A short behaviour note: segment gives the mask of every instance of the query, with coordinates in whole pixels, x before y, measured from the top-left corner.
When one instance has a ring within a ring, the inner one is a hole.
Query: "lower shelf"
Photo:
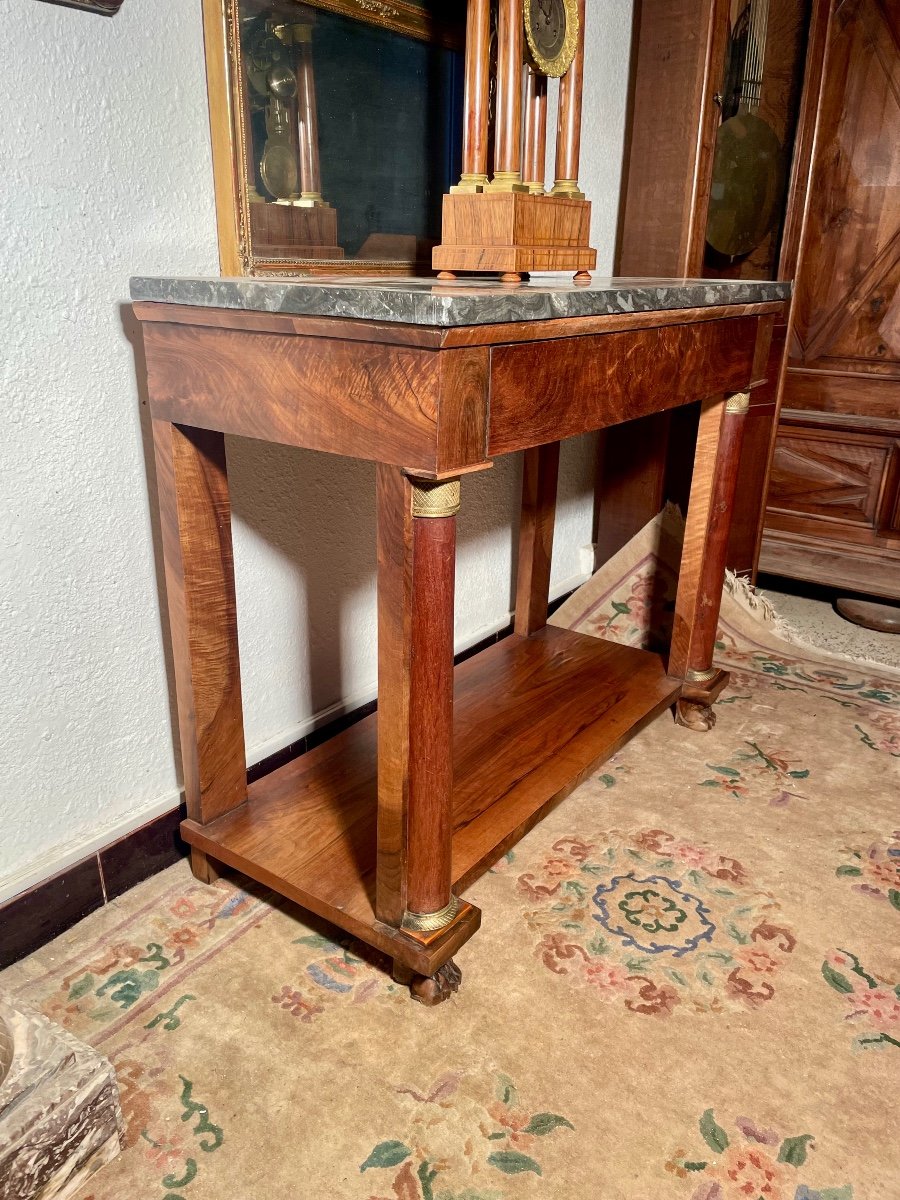
[[[679,695],[680,681],[667,677],[658,655],[549,626],[529,638],[509,637],[456,668],[454,714],[453,875],[457,892],[476,879],[603,761]],[[380,949],[390,950],[374,917],[376,826],[376,714],[250,786],[247,804],[207,825],[185,820],[182,829],[186,841]]]

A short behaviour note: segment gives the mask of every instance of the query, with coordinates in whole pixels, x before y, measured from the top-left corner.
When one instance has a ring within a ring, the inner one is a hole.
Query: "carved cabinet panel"
[[[812,430],[783,430],[779,436],[773,459],[768,506],[772,511],[796,513],[829,521],[849,523],[873,529],[878,528],[880,511],[890,479],[896,444],[892,441],[853,437],[847,434],[820,433]]]

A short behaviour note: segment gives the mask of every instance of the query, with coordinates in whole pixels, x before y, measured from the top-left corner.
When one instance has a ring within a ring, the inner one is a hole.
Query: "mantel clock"
[[[433,252],[433,265],[441,278],[453,279],[462,271],[499,272],[504,281],[514,283],[531,271],[574,271],[576,280],[587,280],[596,263],[596,251],[589,246],[590,206],[578,184],[580,146],[586,0],[468,0],[465,76],[465,122],[463,130],[462,175],[443,200],[442,242]],[[560,79],[555,180],[548,192],[544,181],[548,76]],[[492,90],[491,21],[496,23],[496,72]],[[488,173],[490,146],[493,150],[492,174]]]

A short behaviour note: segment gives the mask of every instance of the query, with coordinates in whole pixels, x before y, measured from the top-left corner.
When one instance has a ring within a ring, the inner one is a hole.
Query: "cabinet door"
[[[866,414],[865,381],[858,376],[900,379],[900,210],[900,4],[895,0],[847,0],[833,9],[818,118],[808,211],[796,284],[790,356],[791,368],[804,370],[804,395],[794,404],[794,377],[790,370],[784,399],[785,407],[820,408],[810,387],[812,372],[828,371],[822,385],[834,387],[833,372],[842,374],[843,412]],[[900,390],[898,386],[896,415],[900,418]]]

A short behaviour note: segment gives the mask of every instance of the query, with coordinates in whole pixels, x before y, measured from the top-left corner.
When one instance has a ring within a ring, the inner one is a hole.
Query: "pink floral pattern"
[[[384,967],[367,961],[353,952],[354,944],[350,938],[345,947],[319,934],[309,934],[296,939],[294,944],[308,948],[298,962],[292,982],[285,983],[270,999],[283,1010],[303,1023],[309,1023],[336,1007],[362,1004],[377,998],[384,1001],[402,1004],[408,1003],[408,990],[393,983]]]
[[[517,889],[525,902],[523,918],[537,937],[535,955],[547,970],[577,986],[589,988],[601,1002],[623,1005],[630,1012],[646,1016],[668,1016],[676,1011],[719,1012],[729,1008],[755,1008],[773,999],[778,974],[797,943],[772,893],[754,887],[746,869],[739,861],[655,828],[626,834],[613,830],[590,842],[575,835],[560,839],[528,869],[518,874]]]
[[[891,1047],[900,1049],[900,983],[874,974],[864,968],[858,956],[846,950],[836,949],[828,954],[822,966],[822,975],[831,988],[844,998],[846,1006],[843,1020],[860,1030],[853,1045],[860,1049]]]
[[[682,1146],[665,1162],[665,1170],[691,1187],[691,1200],[853,1200],[853,1187],[849,1183],[838,1187],[812,1188],[802,1180],[810,1177],[816,1143],[813,1135],[807,1133],[786,1137],[771,1129],[763,1128],[748,1118],[738,1117],[733,1121],[734,1131],[728,1132],[718,1123],[712,1109],[707,1109],[699,1119],[699,1131],[704,1146],[694,1155]]]
[[[885,901],[900,913],[900,830],[896,830],[887,838],[877,840],[865,846],[845,847],[843,852],[845,861],[836,869],[837,876],[852,881],[854,891]]]
[[[367,1180],[370,1172],[390,1179],[390,1191],[400,1200],[504,1200],[508,1193],[497,1188],[512,1177],[543,1176],[542,1151],[547,1142],[576,1127],[565,1116],[549,1111],[534,1111],[534,1105],[525,1106],[515,1082],[503,1073],[465,1081],[461,1070],[444,1073],[422,1090],[408,1084],[394,1087],[394,1092],[410,1101],[410,1112],[402,1128],[391,1130],[394,1135],[375,1144],[358,1169]],[[370,1193],[369,1200],[382,1200]]]

